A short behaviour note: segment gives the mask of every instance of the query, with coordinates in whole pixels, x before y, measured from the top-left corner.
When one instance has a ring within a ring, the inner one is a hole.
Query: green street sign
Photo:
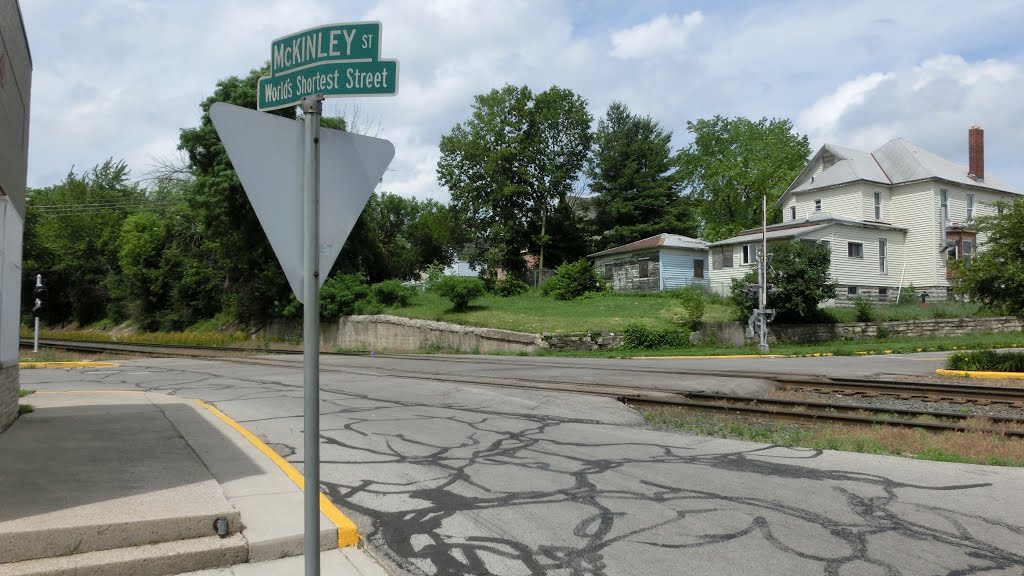
[[[328,97],[363,96],[392,96],[398,92],[398,60],[380,60],[381,23],[377,22],[357,22],[332,24],[309,29],[276,39],[271,44],[271,74],[259,79],[257,110],[270,110],[297,105],[303,97],[318,94]]]

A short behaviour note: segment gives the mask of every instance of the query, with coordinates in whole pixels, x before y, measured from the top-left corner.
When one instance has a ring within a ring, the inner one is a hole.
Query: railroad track
[[[615,398],[628,403],[678,407],[696,411],[725,413],[797,421],[829,421],[847,424],[880,425],[921,428],[933,431],[953,431],[976,430],[1024,438],[1024,419],[1005,417],[986,417],[987,421],[1000,427],[977,427],[966,422],[974,415],[943,411],[927,411],[859,406],[822,402],[772,399],[673,390],[534,378],[515,378],[466,375],[374,366],[365,368],[321,364],[321,371],[422,380],[588,394]],[[967,404],[1003,404],[1024,409],[1024,389],[924,382],[892,382],[867,379],[806,377],[794,375],[767,376],[748,372],[724,373],[719,371],[643,369],[639,371],[679,376],[684,375],[730,376],[774,380],[780,389],[866,397],[889,396],[900,399]],[[40,340],[40,346],[78,351],[113,352],[150,355],[210,358],[242,354],[301,354],[301,351],[245,348],[50,340]],[[267,358],[233,358],[233,362],[284,367],[296,367],[299,361]],[[414,359],[418,356],[378,355],[383,358]],[[323,356],[368,355],[357,353],[324,353]],[[544,363],[545,367],[575,367],[571,364]],[[624,368],[609,367],[612,371],[635,372]],[[467,362],[472,360],[452,358],[446,360]],[[32,345],[31,341],[22,340],[22,345]],[[935,421],[920,421],[921,416]],[[428,357],[435,363],[438,357]]]

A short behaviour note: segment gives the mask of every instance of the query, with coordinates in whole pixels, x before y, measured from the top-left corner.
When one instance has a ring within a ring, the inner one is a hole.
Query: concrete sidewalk
[[[180,574],[195,571],[208,575],[302,574],[302,492],[295,482],[297,472],[247,431],[210,407],[171,396],[133,392],[40,392],[21,400],[36,407],[0,435],[0,575]],[[323,574],[382,575],[386,572],[361,550],[351,546],[338,551],[340,525],[343,542],[355,541],[354,526],[323,498],[322,506],[336,522],[320,514]],[[218,535],[217,522],[226,528]]]

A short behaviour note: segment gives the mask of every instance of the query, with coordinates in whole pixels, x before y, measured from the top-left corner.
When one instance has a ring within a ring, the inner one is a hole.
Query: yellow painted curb
[[[195,399],[196,404],[206,409],[237,431],[279,467],[300,489],[304,489],[304,479],[301,473],[290,463],[283,458],[261,440],[241,425],[213,406]],[[322,493],[319,495],[320,511],[338,527],[338,547],[344,547],[358,545],[359,535],[356,525]]]
[[[40,362],[19,362],[19,367],[24,368],[82,368],[105,367],[120,367],[119,363],[99,361],[80,361],[54,362],[42,361]]]
[[[968,377],[969,378],[992,379],[1024,379],[1024,372],[1006,372],[984,371],[963,371],[943,369],[936,369],[936,375]]]

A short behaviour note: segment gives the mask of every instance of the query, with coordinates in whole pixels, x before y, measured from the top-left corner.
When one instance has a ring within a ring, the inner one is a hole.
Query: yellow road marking
[[[304,479],[301,473],[290,463],[283,458],[261,440],[241,425],[213,406],[195,399],[196,404],[206,409],[237,431],[279,467],[300,489],[304,489]],[[322,493],[319,494],[320,511],[338,527],[338,546],[343,547],[358,545],[359,535],[356,525]]]
[[[36,362],[19,362],[19,367],[24,368],[80,368],[103,367],[118,367],[121,365],[113,362],[95,361],[57,362],[44,361]]]

